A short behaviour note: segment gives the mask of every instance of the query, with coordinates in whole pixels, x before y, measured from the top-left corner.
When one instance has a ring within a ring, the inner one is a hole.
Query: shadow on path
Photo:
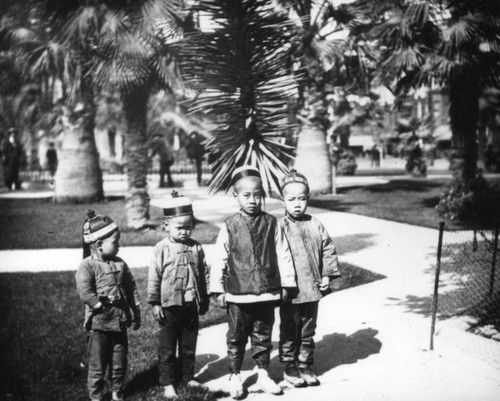
[[[340,365],[352,364],[371,355],[379,353],[382,346],[381,341],[376,338],[378,331],[372,328],[365,328],[357,331],[350,335],[335,333],[326,335],[319,341],[316,344],[314,369],[319,376]],[[203,383],[220,378],[228,373],[228,360],[226,356],[213,362],[208,362],[208,366],[202,373],[197,376],[197,380]],[[271,358],[270,371],[270,375],[274,380],[281,381],[283,377],[283,370],[278,356]],[[251,351],[247,350],[245,354],[242,371],[246,370],[251,371],[255,365],[251,355]],[[257,374],[253,374],[246,379],[244,384],[247,388],[254,384],[257,378]],[[197,361],[206,358],[210,360],[214,358],[214,354],[205,354],[197,357]],[[273,344],[273,350],[278,349],[278,345],[275,341]]]

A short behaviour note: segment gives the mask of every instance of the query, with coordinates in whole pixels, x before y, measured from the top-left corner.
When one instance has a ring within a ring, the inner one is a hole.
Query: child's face
[[[119,240],[121,235],[119,231],[115,231],[113,234],[106,238],[101,241],[101,245],[99,248],[101,255],[103,259],[110,258],[116,256],[119,250]]]
[[[170,236],[174,241],[182,243],[186,242],[190,237],[194,226],[193,222],[193,218],[190,214],[185,216],[181,216],[170,218],[166,224],[168,228]]]
[[[237,199],[239,205],[242,211],[247,214],[251,216],[256,215],[260,212],[261,208],[262,201],[263,195],[263,191],[262,187],[261,180],[255,177],[245,177],[240,180],[236,185],[234,195]]]
[[[283,203],[286,211],[288,215],[295,219],[302,217],[306,211],[309,198],[308,188],[303,183],[292,183],[287,185],[286,185],[283,191]]]

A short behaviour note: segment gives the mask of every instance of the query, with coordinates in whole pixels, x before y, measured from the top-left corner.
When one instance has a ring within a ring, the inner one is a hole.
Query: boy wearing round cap
[[[126,263],[118,256],[120,232],[118,226],[107,216],[97,216],[91,210],[83,226],[84,258],[76,272],[76,284],[78,293],[81,299],[85,304],[85,328],[89,331],[88,340],[89,366],[87,384],[91,400],[103,400],[106,368],[111,372],[112,386],[112,400],[117,401],[122,400],[122,392],[127,365],[127,354],[128,350],[127,327],[133,326],[134,331],[140,328],[141,320],[139,307],[140,303],[134,279]]]
[[[203,249],[198,242],[190,238],[194,225],[193,211],[191,201],[173,191],[171,198],[157,203],[156,206],[161,207],[164,213],[164,224],[169,235],[156,245],[148,272],[148,301],[153,307],[153,314],[159,325],[159,361],[160,383],[164,388],[165,397],[173,398],[177,396],[175,387],[179,380],[191,387],[205,387],[194,380],[194,369],[199,322],[199,315],[208,312],[209,302],[207,291],[207,280],[208,272]],[[179,349],[178,359],[176,359],[177,349]]]
[[[333,242],[321,222],[306,213],[309,197],[309,188],[307,178],[293,169],[282,181],[281,188],[286,215],[280,221],[280,225],[289,243],[297,277],[297,288],[294,294],[290,294],[289,301],[282,304],[280,308],[280,359],[284,367],[284,379],[295,387],[311,386],[318,385],[319,381],[312,369],[313,361],[314,341],[319,301],[324,293],[329,289],[330,281],[340,276],[337,253]]]
[[[278,224],[277,219],[261,210],[264,192],[259,171],[249,166],[244,166],[235,170],[232,176],[234,194],[240,207],[240,211],[226,219],[220,231],[216,244],[217,257],[212,266],[210,281],[210,292],[217,295],[219,305],[227,307],[228,321],[227,345],[230,375],[229,382],[229,390],[232,397],[236,399],[245,396],[240,374],[247,341],[250,336],[252,347],[252,355],[258,368],[257,386],[265,392],[271,394],[282,394],[281,388],[269,377],[270,352],[272,348],[271,337],[274,320],[274,307],[280,302],[282,289],[295,287],[295,274],[288,245]]]

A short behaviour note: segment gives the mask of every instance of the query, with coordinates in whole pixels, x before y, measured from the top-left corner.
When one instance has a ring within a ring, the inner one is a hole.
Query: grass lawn
[[[317,195],[311,201],[309,205],[326,209],[357,214],[415,225],[433,228],[439,228],[439,221],[445,220],[437,214],[436,207],[448,183],[449,185],[451,179],[413,179],[409,178],[402,180],[392,180],[387,183],[360,187],[340,188],[337,195]],[[467,228],[466,225],[451,221],[446,221],[447,228]],[[493,224],[495,220],[491,219],[485,224]]]
[[[76,293],[73,272],[52,272],[48,273],[28,273],[0,274],[0,378],[0,399],[22,401],[28,400],[45,401],[67,400],[78,401],[88,400],[86,388],[86,338],[83,326],[83,306]],[[143,304],[143,324],[139,332],[129,331],[129,365],[126,395],[130,401],[143,400],[163,400],[162,393],[158,384],[157,361],[157,324],[153,321],[149,307],[145,307],[147,276],[146,268],[133,269]],[[343,273],[340,290],[376,280],[383,277],[345,263],[341,268]],[[225,321],[227,313],[212,302],[210,310],[206,315],[201,317],[201,328]],[[214,400],[221,397],[220,393],[191,391],[182,393],[179,401]]]
[[[162,229],[162,211],[158,208],[150,207],[151,221],[154,227],[138,231],[126,229],[125,201],[122,197],[101,203],[79,204],[54,204],[51,199],[0,199],[0,249],[31,249],[54,248],[72,248],[81,247],[82,243],[81,231],[88,209],[95,210],[97,214],[107,214],[120,226],[122,235],[120,241],[121,246],[153,245],[165,237],[165,233]],[[219,229],[210,223],[198,221],[194,231],[192,237],[202,243],[207,244],[214,243]]]

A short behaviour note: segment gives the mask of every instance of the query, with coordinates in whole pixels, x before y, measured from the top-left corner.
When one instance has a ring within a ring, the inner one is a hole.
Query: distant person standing
[[[186,147],[187,155],[191,160],[193,160],[196,166],[197,182],[200,187],[202,184],[202,163],[205,151],[202,142],[203,142],[203,138],[197,131],[193,131],[189,137],[189,141]]]
[[[159,172],[160,176],[159,187],[163,188],[167,186],[171,188],[174,184],[171,174],[170,168],[174,163],[174,158],[172,153],[163,136],[159,135],[155,135],[152,146],[152,157],[158,154],[160,159],[160,167]],[[165,174],[167,177],[167,185],[165,185]]]
[[[54,176],[57,169],[58,161],[58,157],[57,152],[55,148],[54,142],[50,142],[49,144],[49,148],[47,149],[46,156],[47,166],[50,173],[52,177]]]
[[[380,168],[380,161],[381,155],[380,150],[379,150],[377,145],[374,145],[371,150],[371,166],[376,168]]]
[[[2,160],[5,172],[5,183],[9,190],[12,190],[12,186],[14,186],[16,190],[21,189],[21,185],[19,177],[19,171],[24,161],[24,154],[22,146],[18,141],[15,128],[11,128],[8,132],[8,139],[2,143]]]

